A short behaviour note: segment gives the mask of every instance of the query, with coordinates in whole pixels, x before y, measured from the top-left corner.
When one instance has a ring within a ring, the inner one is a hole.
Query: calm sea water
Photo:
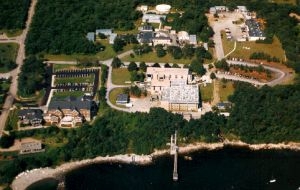
[[[89,190],[100,189],[117,190],[121,189],[125,190],[129,189],[146,190],[166,190],[171,189],[194,190],[225,190],[229,189],[248,190],[258,190],[262,189],[273,190],[297,190],[300,186],[300,152],[284,151],[251,151],[246,149],[228,148],[215,151],[203,151],[190,154],[192,160],[185,160],[183,156],[179,156],[179,163],[178,167],[179,177],[179,182],[172,182],[173,157],[169,156],[156,159],[153,165],[145,166],[141,166],[118,164],[99,164],[93,165],[70,172],[66,177],[66,189],[71,190]],[[276,183],[270,183],[270,179],[276,179]]]

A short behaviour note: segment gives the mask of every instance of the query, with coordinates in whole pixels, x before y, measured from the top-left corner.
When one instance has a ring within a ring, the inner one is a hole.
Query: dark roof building
[[[70,96],[64,99],[52,99],[49,105],[48,109],[85,109],[90,110],[94,102],[87,98],[78,98]]]
[[[51,124],[60,125],[62,126],[62,123],[67,123],[71,125],[71,126],[75,126],[79,123],[81,123],[85,121],[90,121],[97,112],[97,106],[95,102],[93,101],[91,96],[75,97],[70,96],[64,99],[57,99],[53,98],[50,102],[48,108],[48,110],[46,114],[44,114],[44,119],[47,124]]]
[[[153,31],[153,27],[150,25],[143,25],[140,29],[140,31],[145,32],[152,32]]]
[[[129,100],[129,98],[128,94],[119,94],[117,97],[116,103],[119,104],[127,104]]]
[[[140,32],[137,37],[137,38],[139,42],[139,43],[143,44],[147,44],[152,45],[152,40],[154,37],[154,32]]]
[[[18,114],[19,120],[20,120],[22,124],[28,125],[31,124],[33,126],[38,126],[42,124],[43,118],[43,111],[38,109],[22,109],[24,110],[20,110]]]

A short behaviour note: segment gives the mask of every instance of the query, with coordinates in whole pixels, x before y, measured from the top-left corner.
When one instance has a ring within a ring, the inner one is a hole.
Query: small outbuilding
[[[114,40],[116,39],[117,35],[116,33],[112,33],[109,37],[109,44],[114,44]]]
[[[121,105],[125,105],[129,102],[129,98],[128,94],[119,94],[117,97],[116,104]]]
[[[26,154],[33,153],[42,152],[45,150],[42,147],[42,143],[39,141],[34,141],[36,142],[31,142],[21,143],[20,155],[21,154]]]
[[[196,35],[189,35],[189,43],[193,45],[197,45],[197,39]]]
[[[95,33],[93,32],[88,32],[86,37],[89,41],[94,42],[95,40]]]

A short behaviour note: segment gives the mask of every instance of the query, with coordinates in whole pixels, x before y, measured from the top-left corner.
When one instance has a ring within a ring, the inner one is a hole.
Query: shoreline
[[[24,189],[28,187],[32,184],[44,179],[49,178],[53,178],[59,181],[62,186],[65,174],[73,170],[77,169],[94,164],[111,163],[131,164],[144,165],[148,165],[153,163],[153,159],[169,154],[169,149],[164,149],[162,150],[154,150],[154,152],[148,155],[124,154],[123,155],[105,156],[104,157],[100,156],[92,159],[87,159],[79,161],[73,161],[62,164],[53,168],[48,167],[35,169],[28,171],[28,170],[21,173],[16,176],[11,185],[13,190],[19,190]],[[222,149],[226,147],[234,147],[247,148],[254,151],[263,150],[283,150],[300,151],[300,143],[291,142],[287,143],[269,144],[248,144],[241,141],[226,141],[222,143],[207,143],[201,142],[190,144],[183,146],[179,146],[179,154],[186,154],[202,150],[217,150]]]

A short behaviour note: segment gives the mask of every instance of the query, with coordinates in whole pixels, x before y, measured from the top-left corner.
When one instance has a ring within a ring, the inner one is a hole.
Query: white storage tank
[[[161,4],[156,6],[156,10],[158,14],[168,14],[170,12],[171,6],[166,4]]]

